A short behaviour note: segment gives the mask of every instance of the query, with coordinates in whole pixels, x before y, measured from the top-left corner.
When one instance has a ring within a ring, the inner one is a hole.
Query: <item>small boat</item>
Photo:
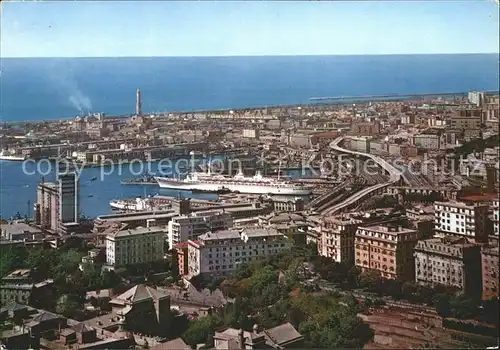
[[[89,180],[92,181],[96,181],[97,179],[97,177],[93,177]]]
[[[89,194],[88,197],[91,198],[94,196],[91,194]]]

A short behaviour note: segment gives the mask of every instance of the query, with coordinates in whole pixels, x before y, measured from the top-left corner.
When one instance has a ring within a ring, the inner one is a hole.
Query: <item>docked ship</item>
[[[240,173],[232,177],[221,175],[213,175],[209,173],[195,172],[188,175],[183,179],[156,177],[157,182],[161,188],[165,188],[177,190],[193,191],[216,192],[227,191],[251,194],[296,195],[308,195],[312,193],[311,187],[293,183],[288,180],[280,180],[280,178],[275,178],[263,177],[258,171],[254,177],[246,177]]]
[[[136,198],[135,200],[131,199],[115,200],[110,200],[110,205],[112,209],[126,211],[155,211],[171,209],[173,204],[169,201],[161,200],[155,197],[149,197],[147,198]]]
[[[2,150],[1,152],[0,150],[0,160],[17,161],[24,161],[26,157],[22,157],[11,154],[7,151],[6,150]]]

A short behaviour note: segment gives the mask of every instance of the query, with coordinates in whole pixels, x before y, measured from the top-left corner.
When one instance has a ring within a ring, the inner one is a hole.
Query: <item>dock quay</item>
[[[273,203],[269,202],[250,201],[242,202],[230,202],[182,199],[174,199],[171,197],[160,197],[155,199],[167,203],[171,206],[169,209],[157,210],[150,210],[134,212],[124,212],[113,214],[98,216],[94,222],[94,233],[103,233],[110,227],[117,227],[125,225],[129,228],[157,226],[167,225],[171,219],[178,216],[209,211],[217,211],[229,213],[234,220],[242,220],[270,214],[274,210]]]

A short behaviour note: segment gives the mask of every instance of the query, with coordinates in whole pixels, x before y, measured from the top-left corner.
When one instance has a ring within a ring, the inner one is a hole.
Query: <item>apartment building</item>
[[[485,242],[488,238],[488,233],[486,227],[486,222],[489,206],[486,204],[467,204],[456,201],[448,202],[434,202],[435,220],[435,233],[439,236],[449,235],[462,236],[474,239],[479,242]]]
[[[414,268],[413,249],[417,242],[419,235],[417,230],[403,228],[389,225],[385,226],[377,225],[378,226],[358,227],[355,236],[355,265],[363,270],[374,270],[380,273],[381,277],[391,279],[413,280],[414,276]]]
[[[447,236],[440,238],[433,238],[419,241],[415,247],[415,282],[419,284],[431,286],[442,285],[456,288],[464,292],[469,295],[479,295],[481,291],[480,268],[480,253],[481,249],[479,245],[469,242],[468,238],[462,237]]]
[[[380,134],[381,126],[379,122],[377,121],[373,121],[375,122],[361,122],[355,123],[351,126],[351,130],[349,131],[349,135],[371,136],[376,136]]]
[[[241,230],[230,230],[220,231],[213,233],[207,233],[200,236],[194,241],[188,240],[188,268],[190,277],[200,274],[205,275],[228,274],[234,271],[242,264],[249,264],[267,259],[290,249],[293,244],[292,240],[281,234],[272,228],[249,228]]]
[[[159,227],[151,227],[147,228],[139,227],[135,229],[117,231],[106,236],[106,265],[113,267],[161,261],[164,257],[164,247],[165,231]]]
[[[420,148],[429,149],[439,149],[441,148],[441,144],[439,135],[433,134],[422,134],[418,135],[413,136],[413,144],[418,147]]]
[[[497,199],[492,202],[492,207],[493,213],[492,217],[493,227],[493,235],[497,238],[499,237],[500,233],[500,225],[499,220],[500,222],[500,200]]]
[[[337,262],[345,263],[350,265],[354,265],[354,247],[356,230],[363,221],[350,218],[349,219],[337,218],[325,218],[324,222],[321,226],[320,235],[320,240],[318,246],[318,251],[319,255],[330,258]]]
[[[483,300],[489,300],[495,297],[498,297],[499,287],[499,247],[483,247],[481,254],[482,278],[482,296]]]
[[[477,137],[479,137],[480,134],[482,119],[480,110],[478,116],[472,116],[474,115],[469,116],[461,115],[453,116],[448,120],[448,124],[451,130],[462,131],[464,134],[464,138],[467,140]]]
[[[173,218],[168,224],[168,239],[169,247],[172,247],[179,243],[191,240],[195,240],[198,236],[207,232],[212,232],[230,229],[233,225],[232,217],[230,213],[226,213],[216,209],[215,211],[197,212],[186,215],[181,215]]]
[[[243,129],[242,132],[242,137],[245,138],[250,138],[257,139],[257,141],[260,137],[260,129],[256,128],[254,129]]]
[[[413,136],[413,145],[423,149],[434,150],[443,149],[450,145],[456,145],[456,137],[455,133],[444,132],[439,129],[430,129],[425,133]]]

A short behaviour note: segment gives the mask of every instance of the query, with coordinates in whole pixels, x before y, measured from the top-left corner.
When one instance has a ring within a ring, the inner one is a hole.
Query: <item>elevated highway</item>
[[[339,143],[345,138],[342,136],[335,139],[329,146],[334,150],[343,153],[370,158],[386,171],[389,175],[389,181],[371,186],[361,190],[337,204],[327,209],[322,213],[325,215],[330,215],[349,207],[358,203],[366,197],[373,194],[380,193],[384,188],[399,182],[401,177],[401,172],[381,157],[366,153],[345,149],[339,146]]]

